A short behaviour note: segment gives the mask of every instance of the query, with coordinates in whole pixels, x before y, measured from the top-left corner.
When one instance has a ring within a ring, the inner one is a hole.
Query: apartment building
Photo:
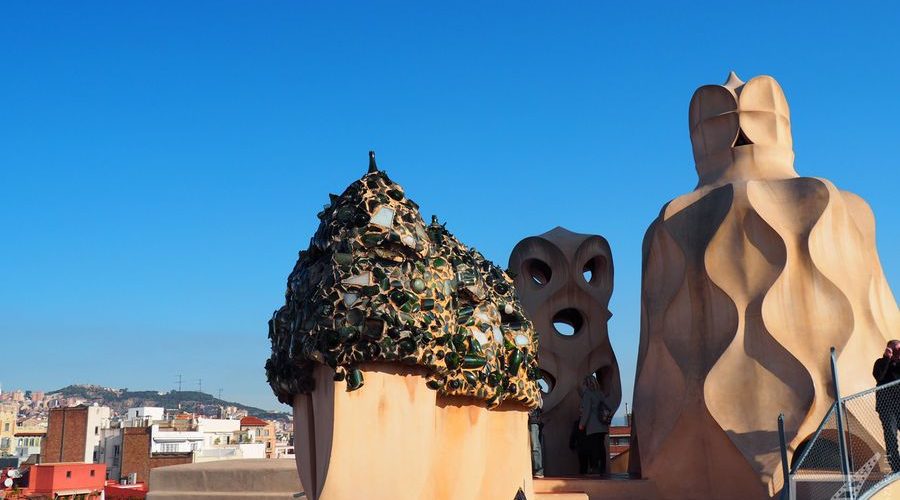
[[[15,449],[15,434],[17,430],[18,404],[11,402],[2,402],[0,405],[0,456],[13,456]]]
[[[42,462],[82,462],[93,463],[99,461],[102,435],[100,430],[110,428],[110,411],[109,407],[93,406],[76,406],[50,409],[47,433],[41,444]]]

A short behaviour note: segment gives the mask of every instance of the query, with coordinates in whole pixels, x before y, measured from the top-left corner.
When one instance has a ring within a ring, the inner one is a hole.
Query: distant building
[[[98,500],[104,498],[105,474],[105,465],[101,464],[81,463],[46,463],[30,466],[28,486],[23,490],[24,498],[76,498],[86,500]]]
[[[112,481],[108,481],[105,487],[105,500],[140,500],[146,498],[148,491],[148,485],[145,483],[123,484]]]
[[[609,439],[609,472],[627,472],[630,451],[631,439],[631,425],[626,426],[610,426],[608,435]]]
[[[20,465],[27,464],[40,463],[41,443],[46,436],[47,428],[47,421],[36,418],[27,418],[18,422],[15,437],[15,450],[14,454],[19,460]]]
[[[41,451],[41,443],[47,432],[29,432],[21,431],[15,433],[15,451],[14,455],[19,459],[19,464],[29,460],[34,455],[40,455]]]
[[[256,443],[249,439],[241,440],[241,420],[197,418],[193,421],[194,426],[188,430],[179,428],[171,429],[161,426],[154,430],[153,437],[154,446],[158,446],[155,450],[177,450],[193,449],[193,462],[200,462],[246,458],[265,458],[265,443]]]
[[[287,422],[278,420],[274,422],[276,430],[276,451],[275,458],[293,458],[294,450],[293,427],[291,422]]]
[[[177,452],[151,452],[151,446],[153,429],[157,426],[149,427],[126,427],[121,429],[122,433],[121,456],[119,471],[119,477],[110,477],[110,479],[120,479],[125,478],[134,473],[138,482],[148,483],[150,470],[157,467],[189,463],[193,462],[193,451]]]
[[[31,417],[33,418],[26,418],[18,422],[17,427],[17,432],[33,432],[46,433],[48,425],[48,420],[37,418]]]
[[[205,437],[203,433],[197,430],[181,430],[162,424],[155,424],[149,427],[151,438],[149,452],[157,454],[164,453],[190,453],[202,449]]]
[[[82,398],[72,397],[65,397],[57,394],[52,396],[54,397],[48,401],[48,407],[53,408],[72,407],[85,405],[87,401]]]
[[[100,453],[97,461],[106,465],[107,470],[106,472],[108,480],[113,480],[118,482],[122,477],[121,470],[122,451],[123,441],[122,437],[123,433],[122,427],[116,427],[107,429],[101,429],[101,442],[99,447]]]
[[[274,459],[275,458],[288,458],[295,459],[295,452],[293,444],[283,443],[276,444]]]
[[[15,449],[15,434],[17,430],[18,403],[4,402],[0,404],[0,456],[13,456]]]
[[[220,406],[218,414],[219,418],[224,419],[240,419],[244,417],[248,416],[248,411],[240,409],[234,406]]]
[[[204,448],[210,448],[234,444],[238,442],[238,434],[241,429],[241,420],[217,419],[211,419],[199,418],[196,422],[196,428],[204,437]]]
[[[150,470],[159,467],[179,464],[244,458],[265,458],[265,443],[248,441],[241,444],[241,420],[196,418],[190,414],[179,414],[163,421],[155,419],[157,412],[129,412],[121,428],[111,430],[104,436],[103,459],[109,468],[109,480],[120,480],[134,474],[137,481],[148,483]],[[153,421],[151,425],[136,425],[142,422]]]
[[[161,407],[139,407],[137,408],[132,408],[127,410],[125,426],[148,426],[156,422],[165,420],[165,409]]]
[[[54,408],[50,410],[47,434],[42,443],[41,457],[43,462],[86,462],[91,463],[98,462],[100,458],[101,430],[110,427],[110,411],[109,407],[93,406],[79,406],[75,407]]]
[[[256,417],[249,416],[241,419],[240,422],[241,442],[256,443],[260,443],[265,445],[265,458],[272,458],[276,456],[276,433],[275,424]]]
[[[229,445],[218,447],[204,448],[193,453],[194,463],[198,463],[214,461],[242,459],[266,459],[264,443],[234,443]]]

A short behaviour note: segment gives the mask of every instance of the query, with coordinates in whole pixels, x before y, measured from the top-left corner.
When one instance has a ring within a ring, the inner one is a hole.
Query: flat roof
[[[105,462],[104,464],[81,462],[44,462],[46,463],[36,464],[33,466],[87,466],[96,467],[101,466],[106,467]]]

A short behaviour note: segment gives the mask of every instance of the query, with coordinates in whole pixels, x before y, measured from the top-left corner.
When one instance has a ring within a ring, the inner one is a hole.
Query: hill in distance
[[[187,412],[195,412],[203,414],[212,413],[212,408],[220,406],[232,406],[245,411],[250,415],[269,420],[287,420],[288,414],[284,412],[273,412],[235,402],[221,400],[211,395],[197,391],[130,391],[126,388],[118,389],[89,385],[71,385],[48,393],[84,399],[88,402],[110,407],[116,413],[123,414],[130,408],[145,406],[172,409],[179,408]]]

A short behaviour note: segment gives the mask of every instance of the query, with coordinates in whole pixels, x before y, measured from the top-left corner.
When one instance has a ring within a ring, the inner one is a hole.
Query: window
[[[95,435],[99,435],[99,426],[95,426]]]
[[[95,477],[95,470],[93,469],[90,470],[90,475],[91,477]]]
[[[5,424],[4,422],[4,431],[7,432],[10,430],[10,423],[6,422]]]
[[[72,474],[72,472],[70,471],[66,471],[66,477],[67,479],[71,478]]]
[[[113,455],[114,457],[118,457],[120,452],[120,446],[118,445],[114,445],[113,450]]]

